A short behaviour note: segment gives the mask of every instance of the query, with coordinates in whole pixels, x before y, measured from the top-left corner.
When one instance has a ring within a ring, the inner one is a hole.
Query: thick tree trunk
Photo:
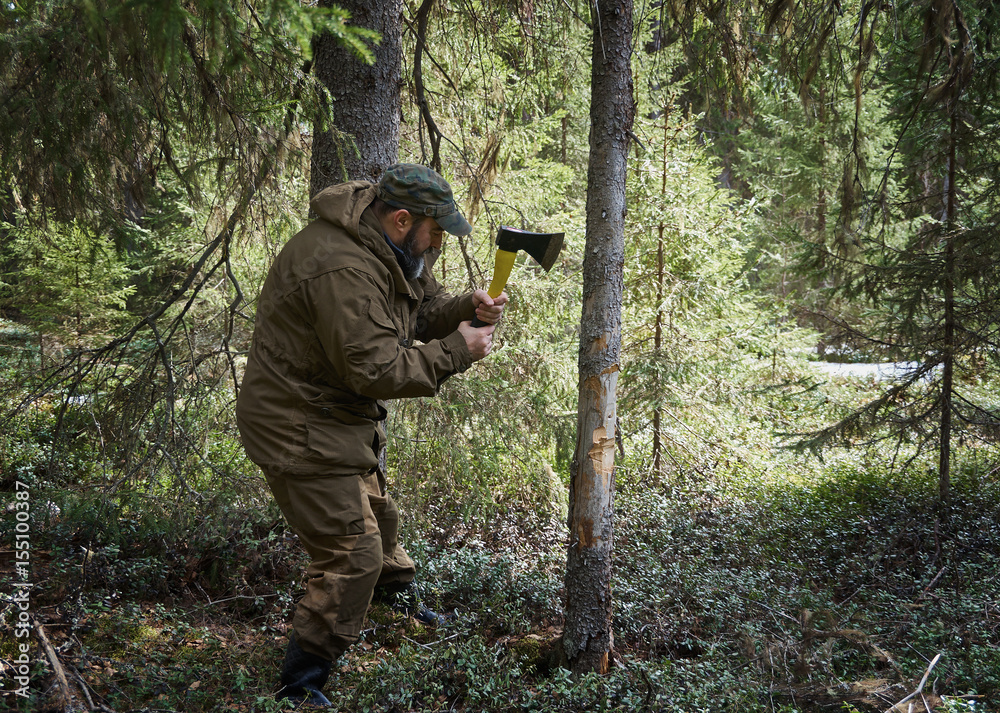
[[[569,527],[570,537],[566,577],[567,598],[564,647],[574,673],[593,671],[606,673],[613,642],[610,582],[613,530],[614,454],[616,425],[616,388],[621,338],[621,310],[623,285],[626,160],[634,109],[630,62],[633,20],[631,0],[608,0],[595,4],[592,79],[590,147],[583,288],[584,292],[579,359],[579,396],[577,446],[571,470]]]
[[[377,180],[385,168],[397,161],[400,130],[401,92],[401,38],[402,0],[336,0],[336,4],[350,11],[352,24],[375,30],[381,35],[381,41],[374,49],[376,62],[369,66],[329,35],[318,36],[314,41],[314,70],[318,78],[329,90],[334,100],[326,121],[317,121],[313,138],[310,195],[343,180]],[[323,0],[320,4],[328,6],[331,0]]]

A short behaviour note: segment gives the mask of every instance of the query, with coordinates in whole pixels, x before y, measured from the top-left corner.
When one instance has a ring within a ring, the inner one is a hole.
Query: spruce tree
[[[914,441],[919,450],[932,446],[937,452],[940,502],[949,503],[954,442],[974,447],[979,441],[997,441],[1000,413],[989,391],[980,386],[987,377],[997,377],[998,319],[1000,315],[1000,203],[994,181],[987,179],[996,172],[1000,124],[995,102],[998,61],[990,33],[998,18],[993,3],[955,3],[950,0],[928,0],[903,7],[897,32],[888,34],[878,79],[895,97],[890,121],[897,137],[878,181],[868,186],[866,210],[858,212],[854,235],[859,251],[841,266],[846,277],[840,290],[850,298],[867,301],[878,318],[860,334],[885,358],[912,363],[908,373],[877,398],[833,425],[810,435],[802,444],[814,447],[866,438]]]

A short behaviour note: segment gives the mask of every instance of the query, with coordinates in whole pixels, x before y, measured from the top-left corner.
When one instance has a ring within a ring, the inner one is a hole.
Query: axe
[[[491,298],[496,298],[503,292],[514,263],[517,251],[523,250],[534,258],[545,271],[550,271],[563,245],[564,233],[539,233],[520,230],[502,225],[498,232],[496,241],[497,247],[493,279],[487,291]],[[475,317],[472,321],[472,327],[484,327],[486,323]]]

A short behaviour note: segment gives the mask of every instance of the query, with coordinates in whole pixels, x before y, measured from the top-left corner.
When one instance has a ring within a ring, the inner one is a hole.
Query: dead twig
[[[115,710],[100,702],[95,703],[90,691],[89,685],[78,669],[72,666],[68,666],[68,668],[79,685],[81,691],[86,699],[88,706],[88,710],[95,711],[99,711],[102,713],[116,713]]]
[[[927,713],[933,713],[933,712],[925,696],[921,693],[921,700]]]
[[[402,638],[410,643],[429,651],[433,650],[431,646],[420,642],[413,639],[404,635],[403,634]]]
[[[918,602],[926,598],[929,593],[934,587],[938,581],[940,579],[947,569],[947,566],[943,566],[940,570],[923,591],[917,599]]]
[[[70,667],[70,671],[77,682],[87,702],[88,710],[92,711],[97,709],[85,680],[79,672],[79,671],[74,668]]]
[[[450,636],[427,644],[422,643],[404,635],[401,637],[405,640],[428,651],[432,651],[434,646],[457,638],[460,634],[454,634]]]
[[[782,617],[799,625],[799,620],[785,613],[772,608],[759,601],[737,594],[738,597],[746,601],[757,605],[774,614]]]

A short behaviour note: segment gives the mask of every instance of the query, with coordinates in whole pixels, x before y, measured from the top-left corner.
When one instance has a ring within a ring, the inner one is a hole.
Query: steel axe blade
[[[540,233],[521,230],[502,225],[497,236],[496,244],[499,249],[514,253],[519,250],[523,250],[534,258],[545,271],[550,271],[563,245],[564,233]]]

